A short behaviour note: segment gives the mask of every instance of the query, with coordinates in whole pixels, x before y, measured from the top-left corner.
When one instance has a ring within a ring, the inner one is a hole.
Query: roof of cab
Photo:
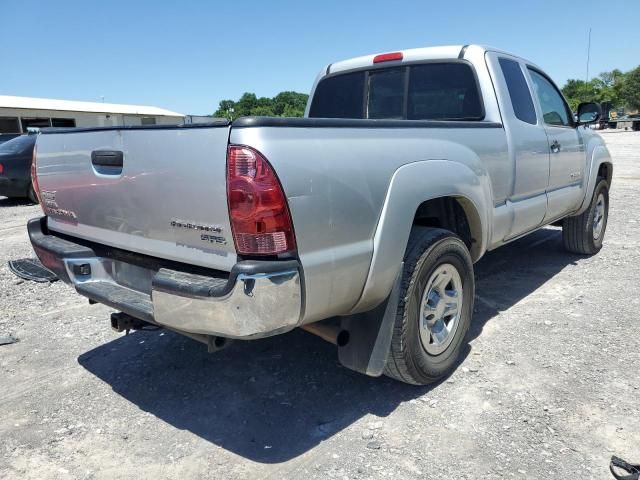
[[[417,48],[411,49],[397,50],[403,54],[402,62],[406,62],[430,59],[445,59],[458,58],[458,57],[464,45],[455,45],[453,46],[441,46]],[[364,67],[372,65],[375,56],[385,52],[374,53],[374,54],[357,57],[337,62],[330,65],[327,70],[328,73],[335,73]]]
[[[465,52],[472,49],[478,51],[485,51],[489,50],[514,56],[514,55],[498,49],[474,44],[475,45],[456,45],[427,47],[399,50],[403,55],[401,62],[408,62],[426,60],[455,59],[464,57]],[[380,54],[389,52],[381,52],[353,58],[334,63],[327,66],[324,73],[326,75],[371,66],[375,57]]]

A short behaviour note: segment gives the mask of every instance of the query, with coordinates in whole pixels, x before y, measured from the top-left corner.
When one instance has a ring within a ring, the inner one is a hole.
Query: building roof
[[[24,109],[37,110],[50,110],[76,112],[107,113],[158,116],[184,117],[183,114],[151,106],[146,106],[91,102],[60,100],[28,97],[10,96],[6,96],[0,95],[0,108]]]

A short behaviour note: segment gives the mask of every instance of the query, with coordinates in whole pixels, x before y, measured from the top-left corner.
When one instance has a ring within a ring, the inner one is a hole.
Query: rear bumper
[[[20,179],[16,179],[4,177],[0,177],[0,196],[11,197],[27,197],[30,183],[30,180]]]
[[[243,261],[236,264],[230,273],[199,269],[195,270],[186,265],[178,265],[152,258],[71,239],[46,230],[46,217],[30,220],[28,226],[29,236],[35,252],[45,266],[56,273],[61,280],[75,287],[79,293],[91,299],[120,310],[137,318],[179,331],[232,338],[257,338],[282,333],[299,325],[302,311],[301,268],[297,261]]]

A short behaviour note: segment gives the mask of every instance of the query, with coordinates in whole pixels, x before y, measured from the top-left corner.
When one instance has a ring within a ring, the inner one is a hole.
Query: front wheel
[[[400,297],[389,355],[385,369],[385,375],[409,384],[422,385],[437,381],[450,373],[456,366],[462,345],[469,328],[473,310],[474,296],[473,264],[467,247],[459,237],[446,230],[422,227],[414,227],[411,233],[404,259]]]
[[[565,249],[570,252],[579,254],[592,255],[599,252],[602,247],[608,218],[609,203],[608,184],[605,179],[600,178],[597,183],[589,207],[581,214],[576,216],[568,217],[563,220],[563,242]]]

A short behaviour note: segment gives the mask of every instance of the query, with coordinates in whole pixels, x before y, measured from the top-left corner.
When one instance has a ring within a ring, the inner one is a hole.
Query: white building
[[[171,124],[183,123],[186,115],[155,107],[92,102],[72,101],[0,95],[0,134],[15,134],[26,133],[28,127],[80,127],[138,125]]]

